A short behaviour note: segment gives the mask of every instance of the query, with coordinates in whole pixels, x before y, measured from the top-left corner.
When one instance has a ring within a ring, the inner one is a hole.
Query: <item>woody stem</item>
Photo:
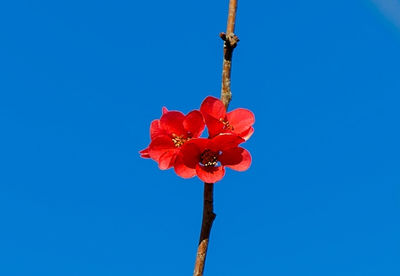
[[[226,33],[220,33],[220,38],[224,41],[224,45],[223,52],[224,52],[223,59],[222,79],[221,94],[221,99],[227,109],[232,97],[231,86],[231,76],[232,56],[234,48],[236,47],[239,40],[237,36],[234,33],[236,15],[237,5],[237,0],[230,0],[229,7],[229,11],[227,25]]]
[[[221,33],[220,36],[224,41],[224,48],[222,78],[221,99],[227,110],[232,97],[230,86],[231,80],[231,65],[233,49],[235,48],[239,39],[234,33],[237,5],[238,0],[230,0],[226,33]],[[203,215],[200,238],[197,253],[193,276],[202,276],[204,269],[207,252],[212,225],[216,215],[213,211],[213,195],[214,183],[204,183]]]
[[[204,268],[210,234],[213,222],[216,216],[216,215],[213,211],[213,193],[214,183],[204,183],[204,188],[203,211],[203,216],[201,230],[200,238],[198,248],[195,265],[194,272],[193,276],[202,276]]]

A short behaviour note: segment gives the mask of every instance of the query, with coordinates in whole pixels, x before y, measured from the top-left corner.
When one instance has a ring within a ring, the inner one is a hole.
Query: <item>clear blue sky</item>
[[[0,276],[60,276],[191,275],[200,228],[203,184],[197,179],[183,180],[170,171],[160,171],[153,161],[140,159],[138,152],[148,145],[150,120],[160,116],[162,106],[187,112],[198,107],[207,95],[219,96],[222,55],[222,43],[217,34],[225,29],[228,0],[220,1],[27,1],[1,1],[0,13]],[[256,114],[255,135],[244,145],[253,155],[253,166],[243,174],[228,169],[226,177],[215,186],[215,209],[217,216],[212,232],[205,275],[228,276],[258,275],[289,276],[396,276],[400,274],[399,166],[400,40],[400,12],[395,12],[396,5],[384,5],[385,0],[293,1],[239,1],[237,32],[241,40],[234,54],[232,78],[233,101],[230,108],[246,107]]]

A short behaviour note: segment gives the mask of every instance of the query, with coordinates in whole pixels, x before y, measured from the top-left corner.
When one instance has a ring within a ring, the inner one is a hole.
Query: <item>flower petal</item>
[[[183,126],[186,132],[190,132],[190,137],[196,138],[200,136],[203,131],[205,127],[204,119],[201,112],[197,110],[193,110],[186,115],[184,120],[183,122]]]
[[[175,161],[177,153],[177,150],[170,150],[168,151],[167,151],[163,154],[160,157],[158,163],[159,167],[161,170],[165,170],[171,168],[173,165]]]
[[[169,112],[167,108],[166,107],[162,107],[162,114],[166,114],[165,113]]]
[[[218,120],[221,118],[225,118],[226,113],[226,109],[222,101],[217,98],[209,96],[202,102],[200,109],[201,113],[203,113],[203,115],[208,115],[213,117]]]
[[[181,148],[180,153],[182,155],[183,161],[186,166],[190,168],[195,169],[196,165],[200,162],[200,156],[202,152],[203,152],[205,147],[208,143],[208,139],[200,138],[196,138],[190,140],[184,144]]]
[[[169,136],[163,135],[164,136],[159,136],[154,139],[150,144],[148,150],[148,152],[151,158],[157,162],[159,161],[160,156],[164,154],[166,152],[175,150],[175,146],[172,140]]]
[[[192,168],[187,167],[183,162],[183,158],[181,154],[178,154],[175,161],[174,166],[175,173],[179,176],[183,178],[190,178],[195,176],[196,174],[196,170]]]
[[[244,171],[248,169],[250,167],[251,163],[251,156],[249,152],[245,149],[238,147],[236,148],[230,149],[222,152],[222,153],[219,157],[219,162],[220,160],[221,164],[235,170],[240,171]]]
[[[209,137],[210,138],[222,133],[229,132],[229,130],[224,129],[224,124],[219,120],[207,114],[204,114],[204,118],[207,126]]]
[[[167,135],[166,131],[161,128],[160,124],[160,120],[157,119],[152,121],[150,127],[150,134],[151,140],[152,140],[159,136],[163,135]]]
[[[240,134],[237,134],[241,137],[247,141],[252,135],[254,132],[254,128],[252,127],[251,126],[248,130]]]
[[[165,130],[168,134],[175,134],[179,136],[187,134],[185,133],[183,126],[183,122],[185,118],[184,114],[178,111],[168,111],[168,112],[162,115],[160,120],[160,124],[161,128]]]
[[[244,142],[245,140],[239,136],[235,134],[229,134],[225,133],[227,134],[221,134],[216,136],[210,140],[208,147],[210,150],[217,151],[224,151],[233,148],[237,147],[240,143]]]
[[[227,113],[227,119],[230,124],[233,128],[233,132],[238,134],[246,131],[253,125],[255,121],[255,117],[253,113],[250,110],[242,108],[239,108]]]
[[[206,167],[199,164],[197,164],[196,167],[196,173],[199,178],[203,181],[207,183],[214,183],[222,179],[225,173],[225,170],[223,166],[213,167],[212,166]]]
[[[146,149],[141,150],[139,153],[142,158],[150,158],[149,152],[147,147]]]

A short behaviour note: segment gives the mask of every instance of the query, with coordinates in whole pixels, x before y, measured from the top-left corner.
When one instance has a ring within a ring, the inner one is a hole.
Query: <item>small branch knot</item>
[[[234,49],[237,45],[238,41],[239,43],[239,38],[233,33],[225,34],[227,33],[221,32],[220,35],[221,38],[224,42],[224,47],[227,48]]]

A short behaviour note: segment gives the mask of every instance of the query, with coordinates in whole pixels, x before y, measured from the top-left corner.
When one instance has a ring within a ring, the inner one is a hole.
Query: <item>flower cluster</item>
[[[225,106],[219,99],[209,96],[203,101],[199,110],[194,110],[185,115],[178,111],[170,111],[163,107],[161,118],[153,121],[150,126],[150,145],[140,152],[142,158],[150,158],[157,162],[160,169],[165,170],[173,167],[177,175],[184,178],[190,178],[197,175],[203,182],[214,183],[222,179],[225,173],[225,167],[240,171],[246,171],[251,165],[251,154],[239,145],[249,139],[254,132],[253,125],[255,121],[254,113],[246,109],[239,108],[227,113]],[[199,138],[207,125],[209,138]]]

